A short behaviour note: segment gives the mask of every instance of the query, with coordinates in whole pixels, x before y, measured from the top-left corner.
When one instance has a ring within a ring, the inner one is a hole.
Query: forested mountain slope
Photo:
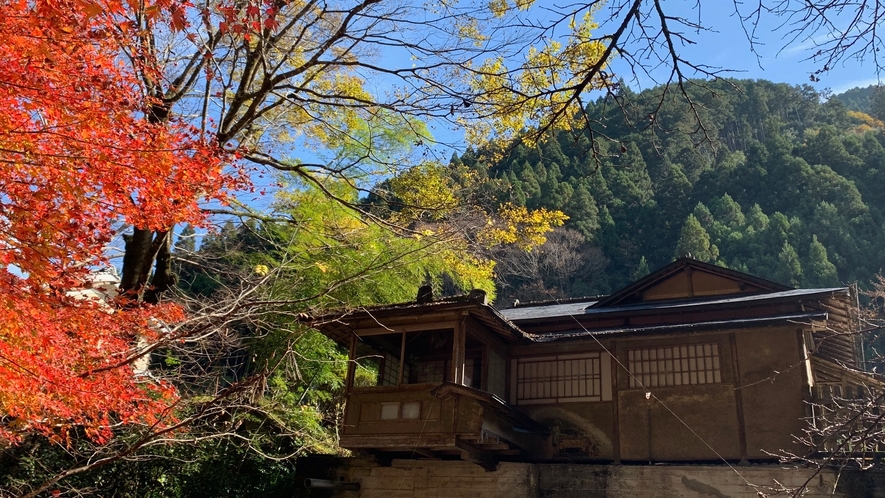
[[[604,125],[607,137],[595,136],[596,150],[588,133],[558,133],[534,148],[516,144],[500,163],[485,164],[474,150],[452,160],[488,177],[488,194],[503,202],[562,210],[572,218],[565,225],[581,235],[558,234],[551,246],[532,255],[497,254],[501,305],[512,299],[545,299],[607,293],[684,254],[796,286],[833,286],[851,282],[868,283],[885,263],[885,206],[885,137],[882,122],[864,113],[849,110],[839,98],[824,99],[809,86],[798,87],[758,80],[731,80],[693,85],[688,88],[695,107],[674,95],[660,99],[660,88],[631,96],[629,109],[621,107],[611,95],[587,106],[589,118]],[[564,251],[580,256],[567,270],[542,261]]]
[[[877,86],[872,85],[865,87],[856,87],[839,94],[832,96],[843,102],[848,109],[872,114],[872,110],[874,98]]]

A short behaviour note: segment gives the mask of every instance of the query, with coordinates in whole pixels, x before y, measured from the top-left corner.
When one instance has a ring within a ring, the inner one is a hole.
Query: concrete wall
[[[814,470],[776,465],[717,466],[713,465],[664,466],[500,463],[497,471],[487,472],[476,465],[460,461],[394,460],[388,468],[370,461],[357,459],[337,459],[341,464],[332,478],[361,483],[361,491],[334,493],[302,490],[296,491],[296,496],[336,496],[344,498],[455,498],[464,497],[553,498],[662,498],[666,497],[705,498],[756,498],[773,495],[784,496],[782,489],[799,487],[813,474]],[[804,497],[819,498],[828,497],[865,498],[885,495],[881,474],[865,473],[851,475],[846,472],[839,481],[839,489],[833,494],[833,486],[836,481],[834,471],[826,470],[811,479]]]

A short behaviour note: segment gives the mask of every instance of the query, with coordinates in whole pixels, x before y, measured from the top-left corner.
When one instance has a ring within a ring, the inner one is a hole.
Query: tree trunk
[[[156,255],[156,260],[154,274],[149,287],[144,294],[144,302],[152,304],[158,303],[162,294],[176,285],[177,276],[173,273],[171,252],[172,240],[171,231],[166,233]]]
[[[165,231],[157,232],[143,229],[135,228],[133,234],[124,236],[125,243],[122,276],[120,286],[121,293],[133,301],[146,302],[154,304],[158,302],[160,294],[170,288],[175,281],[171,271],[171,256],[170,252],[171,240],[170,233]],[[157,269],[150,289],[147,285],[151,275],[151,269],[156,259]]]
[[[125,244],[120,289],[121,294],[136,302],[158,303],[161,294],[172,287],[175,281],[171,263],[171,227],[166,231],[153,231],[135,227],[131,235],[124,235]],[[164,100],[161,92],[154,91],[155,103],[149,107],[146,118],[149,123],[160,126],[169,119],[171,104]],[[153,278],[151,278],[151,269],[156,260],[156,267]],[[147,285],[150,279],[151,285]]]

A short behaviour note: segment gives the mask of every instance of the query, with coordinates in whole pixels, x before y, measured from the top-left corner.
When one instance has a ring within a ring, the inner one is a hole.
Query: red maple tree
[[[169,408],[177,396],[171,385],[155,379],[139,378],[127,363],[137,339],[159,340],[158,323],[183,319],[183,311],[173,304],[146,305],[127,294],[127,303],[108,303],[71,297],[70,291],[87,286],[90,268],[105,264],[105,249],[119,227],[126,224],[147,230],[165,230],[179,222],[200,222],[199,200],[219,197],[239,180],[224,171],[230,159],[216,143],[204,141],[198,132],[185,122],[168,119],[158,123],[144,118],[151,103],[140,90],[139,82],[118,59],[128,36],[125,27],[115,26],[112,15],[127,6],[114,0],[8,0],[0,3],[0,155],[3,165],[0,169],[0,438],[14,441],[35,431],[60,439],[77,426],[97,442],[110,437],[113,423],[165,424],[170,421]],[[173,2],[158,2],[151,9],[175,11]]]

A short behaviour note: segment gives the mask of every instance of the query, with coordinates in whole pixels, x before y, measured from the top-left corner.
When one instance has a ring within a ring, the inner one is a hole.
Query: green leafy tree
[[[778,255],[773,280],[793,286],[798,287],[803,275],[802,269],[799,256],[795,249],[789,243],[785,241]]]
[[[742,227],[746,224],[746,219],[739,204],[729,195],[726,193],[721,197],[717,198],[712,205],[712,213],[716,220],[720,221],[731,228],[737,228]]]
[[[688,256],[703,262],[714,262],[719,256],[719,250],[711,241],[708,233],[693,214],[689,214],[680,232],[674,255],[675,258]]]
[[[564,211],[570,218],[569,225],[577,230],[584,236],[586,240],[593,240],[595,233],[600,227],[599,214],[599,210],[594,199],[587,188],[582,184],[579,183]]]
[[[870,105],[870,114],[881,121],[885,121],[885,89],[880,85],[875,87],[874,88]]]
[[[819,242],[816,235],[813,235],[808,254],[807,261],[805,265],[805,284],[814,287],[828,287],[840,285],[836,267],[828,260],[827,251],[824,245]]]
[[[695,207],[692,213],[699,222],[701,226],[707,230],[713,227],[715,222],[712,214],[710,210],[700,201]]]
[[[635,281],[640,279],[646,276],[651,273],[648,263],[645,256],[641,257],[639,262],[631,273],[631,279]]]
[[[524,162],[517,176],[520,182],[523,191],[527,198],[526,203],[527,207],[536,208],[541,206],[542,202],[542,192],[541,185],[532,167],[528,162]]]
[[[632,143],[626,147],[626,151],[620,155],[617,161],[611,166],[604,169],[604,173],[614,196],[628,209],[633,209],[635,213],[640,206],[648,205],[654,197],[654,192],[652,188],[652,182],[647,170],[646,164],[637,146]]]
[[[691,183],[685,175],[678,164],[669,163],[665,163],[665,167],[662,177],[657,181],[655,186],[656,198],[659,204],[666,210],[673,213],[678,213],[683,212],[688,204],[692,187]]]

